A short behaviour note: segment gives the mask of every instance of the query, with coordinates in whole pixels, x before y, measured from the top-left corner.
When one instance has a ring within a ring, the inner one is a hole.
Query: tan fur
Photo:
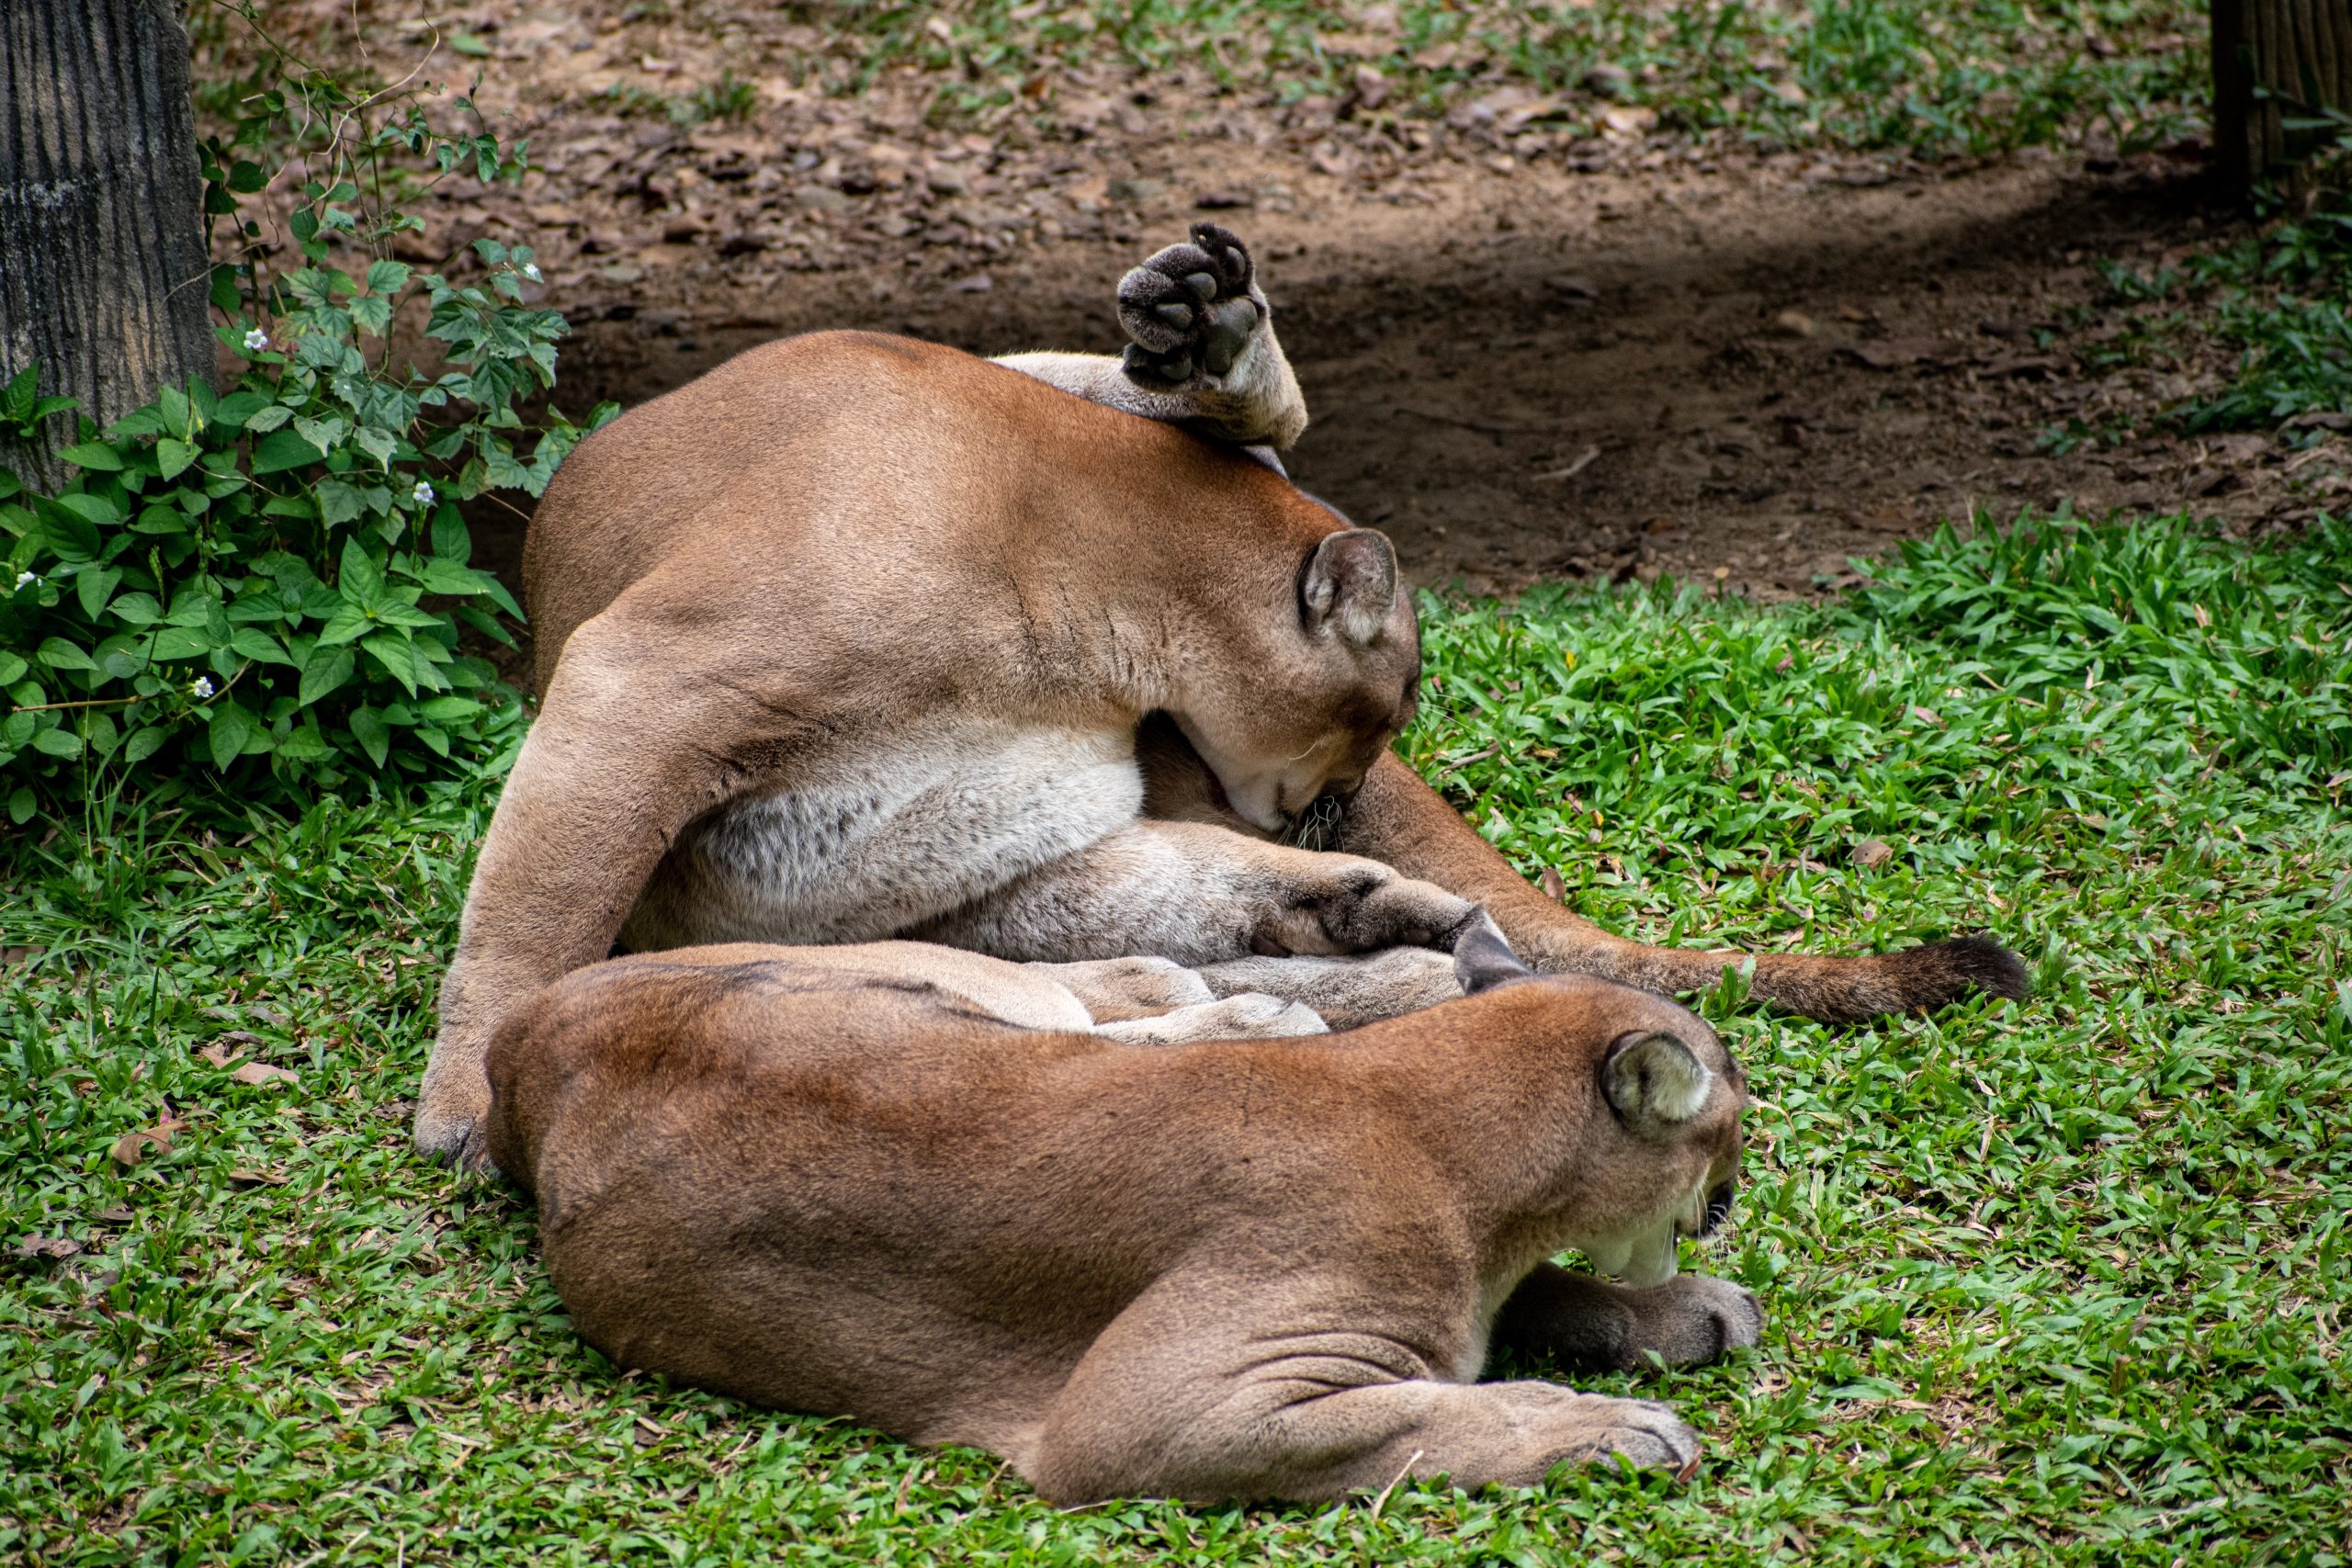
[[[1019,957],[1071,959],[1159,952],[1197,962],[1295,946],[1326,953],[1440,939],[1472,906],[1368,863],[1308,856],[1215,828],[1140,826],[1133,733],[1145,713],[1167,712],[1270,823],[1305,806],[1334,778],[1360,779],[1408,709],[1419,664],[1412,616],[1384,539],[1354,531],[1258,462],[1172,428],[1100,407],[951,350],[863,334],[832,333],[759,348],[583,442],[551,486],[529,539],[525,567],[547,689],[482,849],[442,1005],[442,1030],[419,1110],[419,1142],[441,1153],[464,1148],[487,1096],[481,1053],[503,1018],[550,979],[604,955],[625,922],[664,943],[748,934],[855,942],[939,924]],[[1190,949],[1144,940],[1042,950],[1035,920],[1102,923],[1051,887],[1051,868],[1091,852],[1171,912],[1193,896],[1182,876],[1216,873]],[[794,874],[810,888],[808,906],[759,907],[757,897]],[[1302,889],[1294,868],[1329,864]]]
[[[537,1196],[548,1269],[580,1331],[616,1360],[774,1406],[846,1415],[911,1440],[989,1448],[1058,1504],[1126,1495],[1320,1499],[1417,1475],[1529,1485],[1563,1461],[1692,1466],[1698,1440],[1666,1407],[1530,1381],[1475,1385],[1498,1310],[1525,1346],[1601,1365],[1703,1359],[1754,1341],[1762,1318],[1747,1292],[1697,1276],[1630,1290],[1544,1263],[1560,1247],[1624,1253],[1630,1236],[1695,1233],[1722,1213],[1736,1170],[1745,1076],[1702,1021],[1669,1002],[1591,979],[1528,979],[1494,941],[1461,944],[1469,998],[1325,1041],[1125,1047],[1092,1034],[1019,1027],[984,1003],[986,961],[906,945],[825,950],[740,946],[627,958],[574,972],[507,1022],[492,1052],[491,1152]],[[994,989],[1031,1011],[1046,973],[1003,966]]]
[[[918,935],[1023,959],[1071,960],[1151,953],[1206,966],[1267,953],[1344,954],[1415,942],[1444,947],[1479,900],[1541,969],[1594,974],[1667,993],[1710,986],[1741,953],[1668,952],[1611,937],[1540,896],[1385,747],[1412,710],[1419,647],[1390,547],[1289,486],[1277,468],[1177,425],[1236,440],[1288,441],[1306,417],[1245,251],[1205,225],[1121,281],[1131,361],[1035,354],[999,366],[901,338],[831,333],[766,345],[628,415],[584,442],[561,468],[532,523],[524,562],[543,705],[483,844],[441,1002],[441,1030],[419,1102],[417,1142],[436,1156],[478,1157],[487,1041],[543,985],[610,952],[744,940],[815,943]],[[1973,987],[2022,996],[2023,970],[1991,942],[1960,942],[1867,959],[1758,955],[1756,992],[1825,1019],[1939,1004]],[[1245,984],[1353,1021],[1443,996],[1443,974],[1412,959]],[[1295,835],[1303,819],[1340,859],[1251,840]],[[1207,293],[1182,332],[1159,314],[1196,297]]]

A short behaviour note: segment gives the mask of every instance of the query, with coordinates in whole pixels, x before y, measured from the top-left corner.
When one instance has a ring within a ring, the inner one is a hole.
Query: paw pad
[[[1132,341],[1123,358],[1127,376],[1146,386],[1179,386],[1201,373],[1216,378],[1229,373],[1263,320],[1263,310],[1250,291],[1254,270],[1247,250],[1237,237],[1214,223],[1194,224],[1190,243],[1168,247],[1125,275],[1117,289],[1121,323]]]

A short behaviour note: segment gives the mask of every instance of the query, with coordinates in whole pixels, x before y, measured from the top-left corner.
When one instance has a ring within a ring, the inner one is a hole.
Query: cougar
[[[1324,1003],[1351,1021],[1455,995],[1442,954],[1482,903],[1538,969],[1603,976],[1662,994],[1706,987],[1743,953],[1657,949],[1607,934],[1531,887],[1386,747],[1415,710],[1418,631],[1389,542],[1291,485],[1273,454],[1306,428],[1306,409],[1244,245],[1206,224],[1121,280],[1125,358],[1031,353],[996,361],[875,333],[827,332],[759,346],[589,436],[559,470],[530,526],[523,567],[542,703],[480,852],[414,1126],[419,1146],[442,1157],[480,1158],[487,1042],[546,985],[611,953],[732,941],[838,943],[914,936],[1023,960],[1086,960],[1144,953],[1204,966],[1259,958],[1242,989]],[[1991,942],[1967,938],[1874,957],[1756,954],[1752,991],[1816,1018],[1845,1019],[1949,1001],[1973,987],[2023,995],[2018,962]],[[1363,967],[1340,956],[1416,945],[1433,950]],[[1305,820],[1317,823],[1325,854],[1279,843]]]
[[[1710,1230],[1731,1206],[1746,1077],[1705,1023],[1672,1002],[1599,979],[1532,976],[1482,919],[1456,941],[1457,1000],[1328,1038],[1137,1046],[1084,1030],[1088,1009],[1045,970],[913,943],[802,949],[743,944],[622,958],[575,970],[503,1021],[489,1054],[491,1156],[537,1197],[547,1266],[578,1329],[615,1360],[771,1406],[851,1416],[909,1440],[992,1450],[1058,1505],[1126,1495],[1320,1500],[1418,1475],[1525,1486],[1563,1462],[1694,1468],[1699,1439],[1667,1406],[1530,1381],[1476,1383],[1493,1339],[1586,1367],[1695,1362],[1757,1341],[1762,1312],[1738,1285],[1676,1271],[1676,1238]],[[1571,1246],[1626,1282],[1567,1272],[1547,1259]]]

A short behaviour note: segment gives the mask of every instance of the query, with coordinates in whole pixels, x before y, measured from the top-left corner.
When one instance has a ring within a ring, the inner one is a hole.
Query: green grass
[[[1562,96],[1532,122],[1589,135],[1611,102],[1655,109],[1668,130],[1783,143],[1982,155],[2017,147],[2070,142],[2098,128],[2126,149],[2170,142],[2199,126],[2206,70],[2202,9],[2191,0],[1622,0],[1532,6],[1498,0],[1399,0],[1377,6],[1341,0],[1080,0],[1051,6],[1026,0],[969,0],[947,5],[859,0],[823,12],[832,31],[826,53],[801,67],[835,91],[862,91],[886,71],[913,69],[939,74],[941,111],[965,115],[1026,105],[1061,72],[1103,62],[1150,73],[1193,66],[1216,83],[1292,99],[1345,93],[1358,64],[1371,64],[1390,78],[1395,95],[1376,117],[1429,115],[1511,84]]]
[[[910,1450],[840,1421],[800,1420],[615,1373],[569,1333],[517,1198],[419,1165],[404,1129],[486,787],[401,803],[319,803],[295,820],[225,807],[211,823],[99,807],[0,848],[0,944],[34,952],[0,973],[0,1241],[70,1239],[79,1255],[0,1265],[0,1562],[2340,1562],[2351,1552],[2352,1400],[2342,1338],[2352,1293],[2352,835],[2342,795],[2352,776],[2352,529],[2332,525],[2261,553],[2157,521],[2097,531],[2048,523],[1916,546],[1844,604],[1764,609],[1664,590],[1427,605],[1433,693],[1407,748],[1525,866],[1555,865],[1589,914],[1650,937],[1859,949],[1988,928],[2029,956],[2037,998],[1840,1031],[1709,1002],[1755,1077],[1748,1185],[1707,1267],[1753,1284],[1771,1314],[1762,1347],[1713,1369],[1589,1381],[1672,1400],[1712,1440],[1692,1484],[1566,1473],[1529,1495],[1402,1487],[1380,1507],[1191,1509],[1141,1503],[1058,1516],[979,1454]],[[197,1055],[230,1032],[297,1080],[253,1088]],[[185,1123],[170,1150],[125,1170],[109,1147],[171,1113]],[[1873,837],[1896,853],[1868,870],[1849,856]]]

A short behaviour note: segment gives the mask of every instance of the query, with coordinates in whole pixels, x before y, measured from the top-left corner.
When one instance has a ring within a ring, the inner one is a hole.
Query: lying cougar
[[[1071,1030],[1087,1011],[1039,970],[909,943],[812,950],[741,945],[618,959],[575,971],[504,1024],[490,1054],[492,1156],[537,1195],[548,1268],[580,1332],[616,1360],[769,1405],[852,1416],[907,1439],[993,1450],[1056,1504],[1128,1495],[1323,1499],[1417,1475],[1531,1485],[1560,1463],[1623,1459],[1689,1472],[1699,1440],[1666,1406],[1532,1382],[1475,1384],[1492,1337],[1587,1366],[1700,1361],[1757,1340],[1762,1313],[1740,1287],[1675,1272],[1675,1236],[1705,1232],[1729,1210],[1746,1077],[1704,1023],[1670,1001],[1591,978],[1534,978],[1480,920],[1454,946],[1464,999],[1329,1040],[1135,1047]],[[1572,1245],[1633,1282],[1614,1285],[1544,1261]]]
[[[747,939],[807,943],[917,936],[1018,959],[1074,960],[1153,953],[1193,964],[1450,943],[1479,900],[1539,968],[1595,974],[1665,993],[1711,985],[1739,953],[1663,951],[1607,935],[1533,890],[1386,748],[1415,708],[1418,632],[1388,540],[1344,520],[1240,448],[1295,439],[1306,415],[1245,249],[1206,225],[1121,281],[1129,358],[1026,354],[995,364],[903,338],[831,332],[761,346],[584,440],[558,474],[531,525],[523,567],[543,703],[481,849],[415,1123],[419,1146],[442,1156],[479,1157],[486,1043],[542,986],[611,952]],[[1973,986],[2022,995],[2022,971],[1993,943],[1963,940],[1868,959],[1758,955],[1752,988],[1815,1017],[1844,1018],[1947,1001]],[[1443,961],[1424,953],[1410,979],[1368,998],[1322,968],[1307,977],[1359,1018],[1453,994]],[[1342,801],[1322,856],[1267,842]],[[1259,972],[1244,988],[1282,994],[1281,976]]]

